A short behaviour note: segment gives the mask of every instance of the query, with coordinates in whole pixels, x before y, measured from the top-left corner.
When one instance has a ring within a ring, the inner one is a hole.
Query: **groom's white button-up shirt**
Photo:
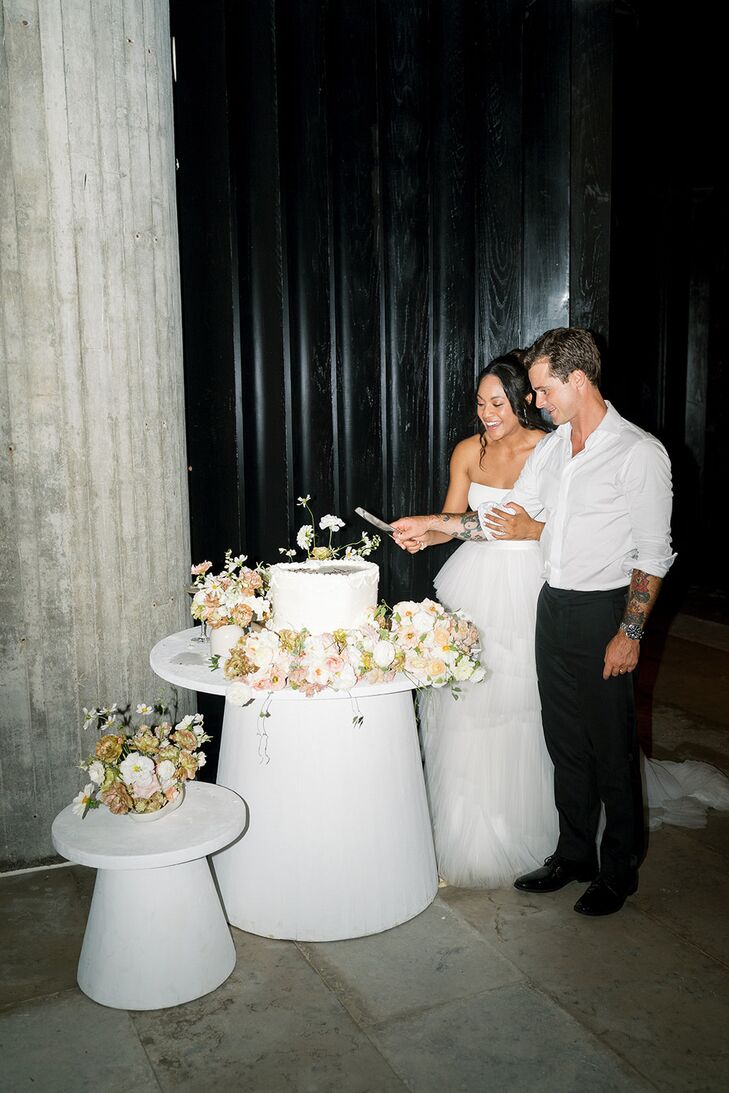
[[[513,501],[523,506],[532,517],[546,522],[540,542],[544,564],[544,577],[551,587],[581,591],[594,591],[621,587],[629,584],[633,568],[663,578],[676,556],[671,551],[670,521],[672,502],[670,461],[662,444],[656,438],[626,420],[609,403],[605,417],[587,439],[583,450],[572,457],[570,423],[560,426],[541,441],[529,457],[512,491],[501,503],[502,507]],[[479,518],[487,538],[494,537],[481,522],[492,506],[488,504],[479,507]]]

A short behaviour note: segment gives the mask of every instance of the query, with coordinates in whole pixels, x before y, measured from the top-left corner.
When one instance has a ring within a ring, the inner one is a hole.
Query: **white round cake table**
[[[137,823],[127,815],[114,815],[104,807],[92,810],[82,819],[68,806],[53,820],[52,839],[56,850],[66,859],[98,870],[77,973],[79,988],[94,1001],[114,1009],[145,1010],[176,1006],[207,994],[228,978],[235,966],[234,946],[206,856],[233,842],[247,823],[247,808],[238,795],[222,787],[194,782],[187,785],[183,805],[168,816],[146,823]]]
[[[228,921],[246,931],[275,938],[327,942],[377,933],[411,919],[430,905],[437,891],[437,871],[410,682],[402,676],[389,684],[359,685],[347,694],[328,690],[310,698],[290,689],[256,697],[253,703],[241,708],[226,701],[217,782],[234,790],[247,802],[250,823],[241,839],[212,858]],[[149,658],[154,671],[166,681],[197,691],[224,695],[230,685],[220,669],[212,672],[191,628],[160,641]]]

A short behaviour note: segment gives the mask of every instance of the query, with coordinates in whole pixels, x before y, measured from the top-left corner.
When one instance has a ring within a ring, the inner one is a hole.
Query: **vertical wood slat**
[[[290,398],[288,314],[285,307],[286,275],[282,232],[278,121],[278,81],[274,1],[229,8],[229,55],[234,107],[231,113],[231,143],[236,155],[236,217],[241,230],[238,247],[240,304],[242,403],[246,473],[245,488],[248,533],[245,551],[257,558],[272,558],[289,537],[292,502],[289,455],[291,441],[287,402]]]
[[[609,333],[610,234],[611,230],[611,143],[604,134],[612,132],[613,0],[593,0],[591,4],[573,3],[571,45],[571,138],[572,154],[570,158],[570,268],[569,307],[570,325],[588,327],[606,339]]]
[[[524,226],[522,337],[528,344],[547,329],[569,325],[570,249],[569,237],[570,177],[570,0],[536,0],[525,9],[523,38],[524,182],[523,222]]]
[[[522,3],[517,0],[494,0],[488,4],[474,3],[474,108],[472,137],[476,158],[476,280],[477,332],[476,368],[479,372],[494,357],[524,343],[522,324],[523,196],[522,189]]]
[[[172,90],[166,60],[169,37],[165,10],[130,0],[122,10],[114,4],[4,3],[0,80],[9,110],[3,116],[2,249],[4,384],[3,450],[12,451],[14,467],[2,466],[2,491],[15,513],[1,557],[13,559],[12,586],[22,593],[2,615],[9,618],[7,689],[0,706],[3,759],[1,868],[50,859],[50,821],[80,788],[79,762],[92,745],[80,732],[80,706],[105,701],[140,701],[171,693],[150,673],[148,649],[162,636],[186,623],[184,588],[189,563],[184,460],[177,256],[170,124],[156,128]]]
[[[194,7],[186,4],[171,5],[177,76],[174,86],[176,174],[178,207],[181,225],[180,250],[183,301],[182,306],[186,383],[186,423],[193,560],[197,562],[208,558],[219,564],[227,546],[237,553],[246,549],[243,440],[239,423],[239,377],[240,351],[235,292],[236,225],[229,144],[225,0],[210,1],[203,21]]]
[[[475,306],[474,159],[471,140],[469,105],[473,77],[470,38],[474,31],[469,0],[433,4],[431,42],[432,90],[431,97],[432,163],[431,194],[431,310],[433,375],[430,449],[432,453],[430,492],[425,504],[430,512],[442,508],[449,481],[449,463],[454,445],[472,430],[475,335]],[[434,576],[454,547],[425,552],[418,573],[422,588],[425,575],[428,590]]]
[[[332,512],[334,493],[333,456],[333,407],[329,283],[329,207],[324,18],[307,0],[298,0],[286,8],[286,17],[277,19],[278,87],[281,174],[284,179],[296,179],[296,185],[284,185],[282,199],[286,243],[291,372],[290,380],[292,477],[293,496],[311,492],[318,512]]]
[[[378,5],[378,62],[380,107],[383,294],[385,337],[384,375],[387,393],[384,445],[387,453],[388,476],[384,484],[384,506],[386,513],[400,515],[412,506],[423,507],[430,496],[431,460],[430,410],[432,382],[429,319],[429,187],[430,183],[429,110],[429,13],[425,2],[405,5]],[[403,588],[418,587],[421,575],[411,555],[388,548],[382,582],[386,599],[398,595]]]
[[[707,406],[710,350],[711,282],[711,233],[712,215],[711,189],[694,190],[691,196],[691,214],[690,235],[691,239],[690,276],[687,323],[688,329],[685,423],[686,446],[694,459],[700,483],[704,479]],[[699,501],[703,500],[699,491]]]
[[[383,512],[384,472],[382,458],[382,409],[378,255],[381,242],[379,230],[376,53],[375,5],[346,0],[328,7],[326,59],[328,126],[330,144],[332,281],[334,333],[336,363],[340,509],[343,519],[351,520],[354,507],[362,506],[374,512]]]

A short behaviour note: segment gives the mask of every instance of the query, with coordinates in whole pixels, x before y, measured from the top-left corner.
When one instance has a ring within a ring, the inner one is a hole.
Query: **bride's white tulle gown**
[[[487,677],[482,684],[464,684],[456,701],[448,689],[428,688],[418,696],[426,779],[440,876],[453,886],[495,888],[507,886],[520,874],[540,866],[557,845],[558,823],[553,794],[553,772],[542,731],[534,654],[535,613],[542,569],[539,545],[533,542],[463,543],[446,562],[434,580],[438,600],[451,610],[463,609],[478,625]],[[729,809],[729,779],[705,763],[643,761],[651,828],[666,822],[701,827],[707,806]],[[503,499],[509,491],[472,483],[468,495],[469,508]]]

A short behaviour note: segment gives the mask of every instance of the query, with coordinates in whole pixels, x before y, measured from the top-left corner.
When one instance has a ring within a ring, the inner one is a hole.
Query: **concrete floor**
[[[1,877],[0,1090],[45,1093],[200,1091],[216,1088],[249,1093],[479,1093],[509,1091],[726,1091],[729,1087],[729,814],[712,813],[704,830],[665,828],[653,833],[638,892],[618,915],[597,921],[583,918],[571,911],[582,885],[539,898],[506,891],[441,890],[432,906],[410,923],[370,938],[327,944],[301,944],[264,939],[233,929],[239,962],[231,978],[211,995],[177,1009],[130,1013],[103,1008],[88,1000],[75,986],[75,972],[93,880],[92,870],[74,866]],[[657,757],[707,759],[729,773],[729,626],[679,614],[667,635],[657,634],[645,651],[640,697],[643,742]]]

